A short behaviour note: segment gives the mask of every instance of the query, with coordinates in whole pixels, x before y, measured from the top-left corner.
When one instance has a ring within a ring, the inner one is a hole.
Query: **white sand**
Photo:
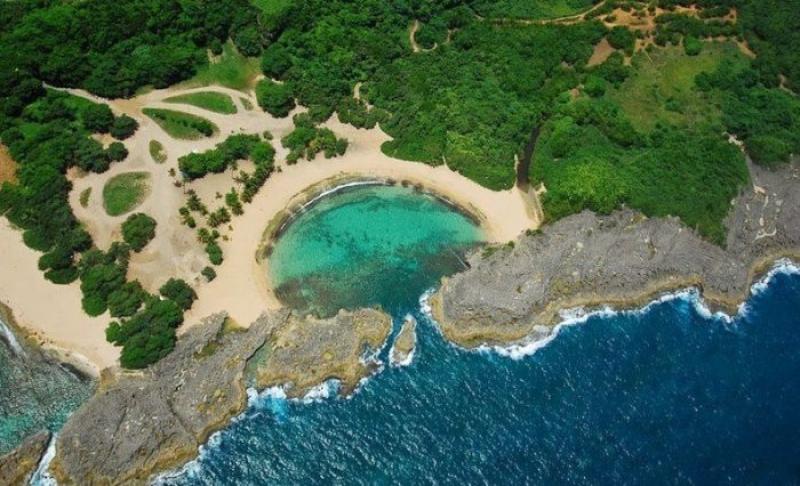
[[[132,256],[128,278],[139,280],[148,291],[153,292],[170,277],[184,278],[195,286],[199,297],[192,310],[186,316],[184,330],[212,312],[226,311],[241,325],[247,326],[265,310],[279,306],[266,277],[265,266],[256,261],[255,254],[267,225],[297,196],[322,181],[343,176],[389,178],[417,183],[448,198],[478,216],[490,242],[503,243],[515,239],[521,232],[540,225],[538,199],[534,193],[526,194],[516,189],[500,192],[491,191],[443,166],[436,167],[393,159],[381,153],[379,145],[390,138],[379,129],[363,130],[341,124],[335,117],[326,125],[351,142],[344,157],[299,162],[291,167],[282,163],[288,151],[280,145],[280,138],[292,130],[291,118],[275,119],[259,109],[253,95],[219,87],[157,90],[131,100],[102,100],[79,90],[68,90],[74,94],[108,103],[116,113],[126,113],[139,121],[140,129],[125,144],[131,154],[124,162],[114,164],[105,174],[69,174],[74,186],[69,199],[74,212],[92,235],[96,244],[103,249],[120,239],[120,224],[128,216],[109,217],[102,206],[102,189],[109,177],[129,171],[146,171],[152,175],[152,192],[134,211],[148,212],[157,222],[156,238],[140,253]],[[198,273],[209,264],[203,246],[196,240],[196,232],[181,224],[178,210],[185,202],[185,190],[192,187],[212,211],[224,203],[214,195],[227,193],[234,184],[232,171],[211,175],[180,188],[175,186],[168,170],[177,169],[177,158],[190,152],[207,150],[234,133],[261,133],[267,129],[272,133],[281,171],[273,173],[251,204],[245,205],[245,214],[234,218],[230,226],[219,228],[228,241],[219,240],[226,260],[216,268],[218,277],[208,284]],[[98,369],[114,365],[119,350],[106,342],[104,331],[110,319],[106,316],[91,319],[81,310],[79,285],[57,286],[46,281],[36,265],[39,254],[23,245],[20,232],[12,230],[4,219],[0,231],[0,248],[6,258],[0,280],[0,296],[14,311],[21,325],[36,333],[52,345],[78,353]],[[214,122],[221,129],[217,136],[194,141],[173,140],[140,111],[144,106],[161,107],[197,114]],[[211,90],[229,94],[240,111],[234,115],[222,115],[185,105],[163,103],[162,99],[176,94]],[[163,164],[154,163],[149,154],[149,141],[159,140],[166,149],[168,160]],[[87,208],[80,207],[79,194],[89,187],[93,191]],[[256,107],[251,111],[244,110],[240,100],[243,96]]]
[[[118,349],[106,341],[104,331],[110,319],[107,315],[94,318],[86,315],[81,306],[81,292],[78,284],[57,285],[46,280],[43,273],[38,270],[37,263],[40,254],[30,249],[23,243],[21,231],[13,228],[5,218],[0,218],[0,254],[2,258],[2,270],[0,274],[0,298],[4,304],[12,309],[17,324],[31,332],[33,338],[46,348],[50,347],[63,350],[65,359],[82,369],[97,374],[102,369],[115,364],[119,354]]]

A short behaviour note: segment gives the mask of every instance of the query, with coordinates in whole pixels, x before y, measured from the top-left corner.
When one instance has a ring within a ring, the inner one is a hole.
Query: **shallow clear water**
[[[413,300],[442,276],[462,269],[461,254],[482,239],[481,231],[468,218],[431,196],[400,186],[369,185],[347,188],[321,199],[291,223],[277,241],[268,261],[270,277],[281,300],[294,308],[312,311],[320,315],[333,315],[341,308],[354,308],[379,305],[391,311]]]
[[[61,365],[44,357],[39,351],[28,346],[22,341],[6,333],[11,332],[7,327],[3,327],[4,336],[0,341],[0,455],[12,450],[27,436],[44,429],[56,431],[63,425],[70,413],[88,398],[93,389],[93,382],[83,379]],[[12,338],[16,344],[11,346]]]
[[[273,390],[253,398],[246,412],[205,446],[199,458],[163,484],[414,484],[421,483],[566,484],[669,483],[798,484],[800,474],[800,275],[778,273],[752,297],[744,313],[730,321],[706,312],[691,292],[656,303],[639,312],[605,313],[561,329],[557,337],[534,354],[515,360],[493,351],[467,352],[445,342],[415,297],[406,299],[403,288],[417,288],[417,282],[383,280],[389,288],[369,288],[377,300],[394,291],[405,297],[392,297],[397,327],[407,311],[419,319],[417,352],[410,367],[385,369],[372,378],[350,399],[332,398],[289,402]]]

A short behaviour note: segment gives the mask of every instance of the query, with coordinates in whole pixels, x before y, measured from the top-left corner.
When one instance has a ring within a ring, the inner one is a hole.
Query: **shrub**
[[[270,80],[265,79],[260,81],[256,87],[256,97],[259,104],[263,109],[272,115],[279,118],[286,117],[295,106],[295,102],[288,84],[280,84]]]
[[[115,138],[119,140],[127,139],[135,133],[139,126],[138,122],[134,119],[124,114],[115,119],[110,129],[110,134]]]
[[[699,55],[702,50],[703,46],[701,41],[695,37],[691,36],[685,36],[683,42],[684,49],[686,54],[690,56],[695,56]]]
[[[106,151],[106,154],[109,160],[113,162],[125,160],[129,153],[126,147],[120,142],[112,142]]]
[[[186,310],[190,309],[197,296],[194,290],[182,279],[171,278],[159,289],[159,293],[164,297],[172,300],[183,309]]]
[[[122,233],[124,241],[135,251],[140,252],[155,236],[156,221],[151,217],[143,213],[137,213],[128,217],[122,225]]]
[[[208,266],[206,266],[201,272],[201,273],[206,279],[209,282],[213,281],[216,277],[217,276],[216,272],[212,267]]]
[[[215,265],[220,265],[223,261],[223,255],[222,250],[216,242],[212,241],[207,244],[205,249],[209,257],[210,262]]]
[[[87,106],[83,111],[82,118],[84,126],[89,130],[96,133],[108,133],[115,121],[113,113],[107,104],[94,104],[94,103]]]

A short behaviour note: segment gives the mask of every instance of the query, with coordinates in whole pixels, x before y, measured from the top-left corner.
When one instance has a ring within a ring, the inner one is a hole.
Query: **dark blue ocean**
[[[388,367],[367,381],[353,397],[288,402],[273,391],[253,398],[247,411],[225,430],[215,435],[196,460],[174,476],[162,480],[167,484],[513,484],[800,484],[800,274],[776,272],[766,285],[754,286],[754,294],[740,314],[730,320],[706,311],[693,292],[659,301],[638,312],[602,313],[561,328],[557,336],[533,354],[513,359],[493,351],[465,351],[446,343],[415,301],[406,309],[396,309],[399,322],[405,312],[412,312],[419,321],[418,348],[412,364],[403,368]]]

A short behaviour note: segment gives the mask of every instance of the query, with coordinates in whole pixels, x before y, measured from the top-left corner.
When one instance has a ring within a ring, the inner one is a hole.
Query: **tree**
[[[287,84],[280,84],[270,80],[266,79],[260,81],[256,87],[256,95],[259,105],[266,111],[272,115],[279,118],[286,117],[295,106],[295,102],[291,90]]]
[[[222,250],[216,242],[212,241],[206,245],[206,251],[209,257],[210,262],[215,265],[220,265],[223,261],[223,255]]]
[[[702,50],[703,46],[701,41],[695,37],[691,36],[685,36],[683,42],[684,49],[686,54],[690,56],[695,56],[699,55]]]
[[[138,122],[134,119],[124,114],[115,119],[113,124],[110,129],[110,134],[115,138],[119,140],[127,139],[135,133],[139,126]]]
[[[147,294],[138,281],[133,281],[126,283],[119,288],[110,293],[107,300],[108,308],[112,317],[128,317],[134,315],[141,307]]]
[[[183,309],[186,310],[190,309],[197,296],[194,290],[182,279],[170,278],[159,290],[159,292],[164,298],[171,299]]]
[[[201,273],[206,279],[209,282],[213,281],[216,277],[217,276],[216,272],[212,267],[208,266],[205,266],[201,272]]]
[[[115,142],[111,143],[106,151],[106,155],[109,160],[113,162],[117,161],[121,161],[128,157],[129,152],[126,147],[120,142]]]
[[[292,64],[291,57],[283,44],[276,43],[271,45],[265,50],[261,60],[261,67],[263,72],[268,76],[277,79],[281,79],[286,72],[291,68]]]
[[[83,109],[82,117],[84,126],[89,130],[96,133],[108,133],[115,121],[113,113],[107,105],[103,104],[92,104]]]
[[[135,213],[127,218],[122,225],[122,233],[124,241],[136,252],[140,251],[155,237],[156,221],[151,217],[143,213]]]

